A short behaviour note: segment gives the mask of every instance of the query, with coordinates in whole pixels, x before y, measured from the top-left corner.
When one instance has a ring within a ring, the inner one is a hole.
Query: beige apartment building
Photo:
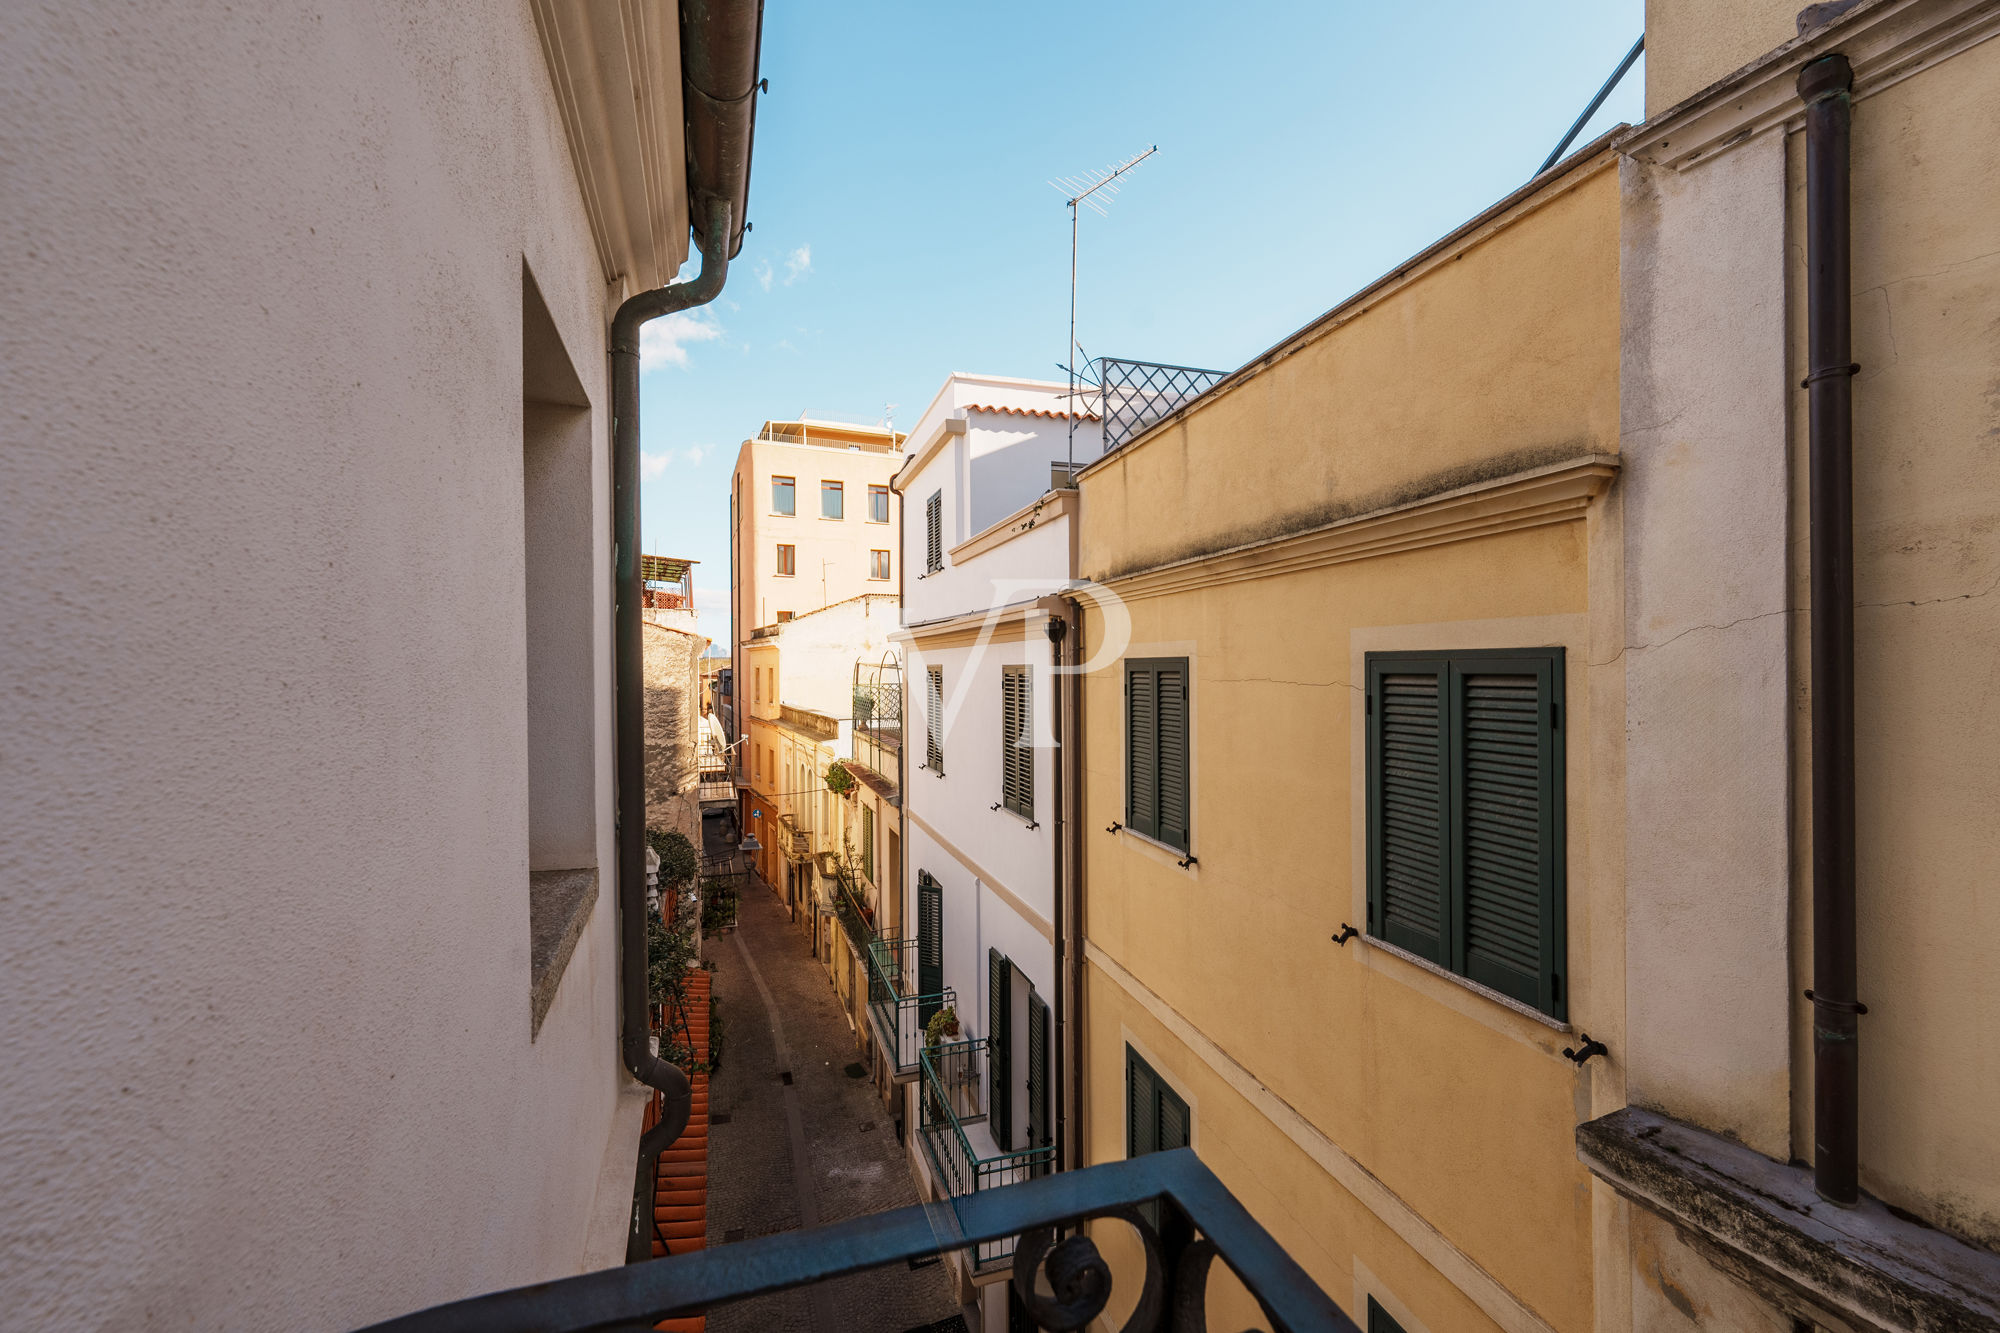
[[[1647,120],[1587,146],[1080,473],[1084,641],[1108,656],[1085,679],[1086,1146],[1094,1164],[1188,1145],[1370,1333],[2000,1329],[2000,1065],[1992,1056],[2000,983],[1990,952],[1996,838],[2000,547],[1993,366],[2000,357],[2000,6],[1985,0],[1877,0],[1821,5],[1654,0],[1647,5]],[[1241,1327],[1259,1313],[1222,1279],[1211,1290]],[[1127,1238],[1103,1227],[1117,1272],[1137,1269]]]

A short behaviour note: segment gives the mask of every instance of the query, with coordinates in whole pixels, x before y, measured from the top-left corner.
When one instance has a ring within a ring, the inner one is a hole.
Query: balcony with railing
[[[899,1081],[911,1081],[920,1075],[926,1024],[939,1009],[956,1005],[955,991],[948,986],[932,994],[918,994],[913,982],[916,941],[877,939],[870,941],[865,955],[868,968],[870,1016],[884,1055]]]
[[[702,1315],[747,1299],[972,1247],[1003,1246],[1013,1254],[1011,1285],[1033,1326],[1050,1330],[1079,1330],[1101,1316],[1115,1297],[1132,1307],[1126,1333],[1162,1333],[1167,1329],[1200,1329],[1209,1276],[1219,1258],[1258,1302],[1273,1333],[1360,1333],[1354,1324],[1188,1148],[1046,1176],[954,1198],[527,1286],[444,1305],[377,1325],[373,1333],[581,1333],[585,1330],[644,1329],[670,1318]],[[1100,1257],[1090,1229],[1113,1219],[1136,1230],[1144,1268],[1116,1272]]]
[[[992,1135],[984,1103],[987,1081],[987,1041],[977,1039],[930,1046],[921,1051],[920,1118],[919,1130],[937,1182],[946,1194],[956,1197],[1022,1183],[1050,1172],[1055,1165],[1054,1145],[1017,1149],[1002,1148]],[[981,1242],[971,1247],[974,1269],[984,1272],[1012,1258],[1012,1238]]]

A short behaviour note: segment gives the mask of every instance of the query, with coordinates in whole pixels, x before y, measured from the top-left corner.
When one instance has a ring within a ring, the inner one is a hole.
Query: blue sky
[[[1062,195],[1046,183],[1159,146],[1108,210],[1082,219],[1077,338],[1088,353],[1233,369],[1525,181],[1642,31],[1644,0],[1528,0],[1524,3],[1114,4],[885,4],[768,0],[749,212],[752,231],[715,306],[648,326],[642,380],[644,549],[694,558],[704,633],[727,643],[728,482],[738,446],[764,419],[805,414],[849,420],[910,426],[952,370],[1057,378],[1067,336],[1069,229]],[[1643,58],[1577,141],[1642,116]]]

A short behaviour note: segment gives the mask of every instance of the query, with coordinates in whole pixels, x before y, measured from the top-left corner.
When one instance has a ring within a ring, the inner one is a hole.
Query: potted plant
[[[926,1046],[934,1049],[947,1039],[956,1040],[960,1034],[960,1026],[954,1006],[947,1005],[936,1012],[928,1021],[925,1032]]]
[[[844,798],[849,796],[855,789],[857,784],[851,773],[840,762],[836,761],[828,766],[824,776],[825,786],[837,796]]]

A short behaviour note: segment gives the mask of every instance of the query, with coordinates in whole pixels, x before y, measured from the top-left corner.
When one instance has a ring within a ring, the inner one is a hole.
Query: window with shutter
[[[918,1017],[920,1024],[927,1024],[940,1007],[943,988],[942,969],[942,886],[928,872],[920,871],[918,878],[918,947],[917,992],[920,997]]]
[[[1128,1158],[1159,1151],[1167,1151],[1191,1145],[1191,1116],[1189,1107],[1131,1046],[1126,1045]],[[1140,1204],[1140,1213],[1157,1229],[1161,1222],[1157,1202]]]
[[[1008,810],[1024,818],[1033,820],[1033,754],[1031,733],[1031,674],[1028,666],[1008,666],[1002,668],[1002,769],[1003,803]]]
[[[1372,1295],[1367,1298],[1366,1317],[1366,1333],[1406,1333],[1403,1328],[1379,1303]]]
[[[942,528],[941,521],[942,499],[941,490],[932,494],[926,502],[926,574],[935,573],[943,568]]]
[[[1127,660],[1126,667],[1127,729],[1127,788],[1126,827],[1185,852],[1190,848],[1188,664],[1185,658]]]
[[[1050,1009],[1040,996],[1031,988],[1028,995],[1028,1062],[1027,1081],[1028,1103],[1028,1133],[1026,1146],[1033,1148],[1047,1146],[1052,1142],[1049,1091]]]
[[[988,1125],[996,1143],[1004,1150],[1014,1147],[1012,1128],[1013,1094],[1011,1059],[1011,962],[996,949],[989,949],[988,1034],[987,1052],[989,1083],[987,1115]]]
[[[935,773],[943,775],[942,755],[943,725],[942,694],[942,666],[930,666],[926,672],[926,766]]]
[[[1369,654],[1367,686],[1369,934],[1445,967],[1475,983],[1560,1018],[1565,1016],[1562,651],[1558,648],[1456,653]]]
[[[863,874],[871,884],[875,881],[875,813],[873,807],[864,805],[862,809],[861,832],[861,857]]]

